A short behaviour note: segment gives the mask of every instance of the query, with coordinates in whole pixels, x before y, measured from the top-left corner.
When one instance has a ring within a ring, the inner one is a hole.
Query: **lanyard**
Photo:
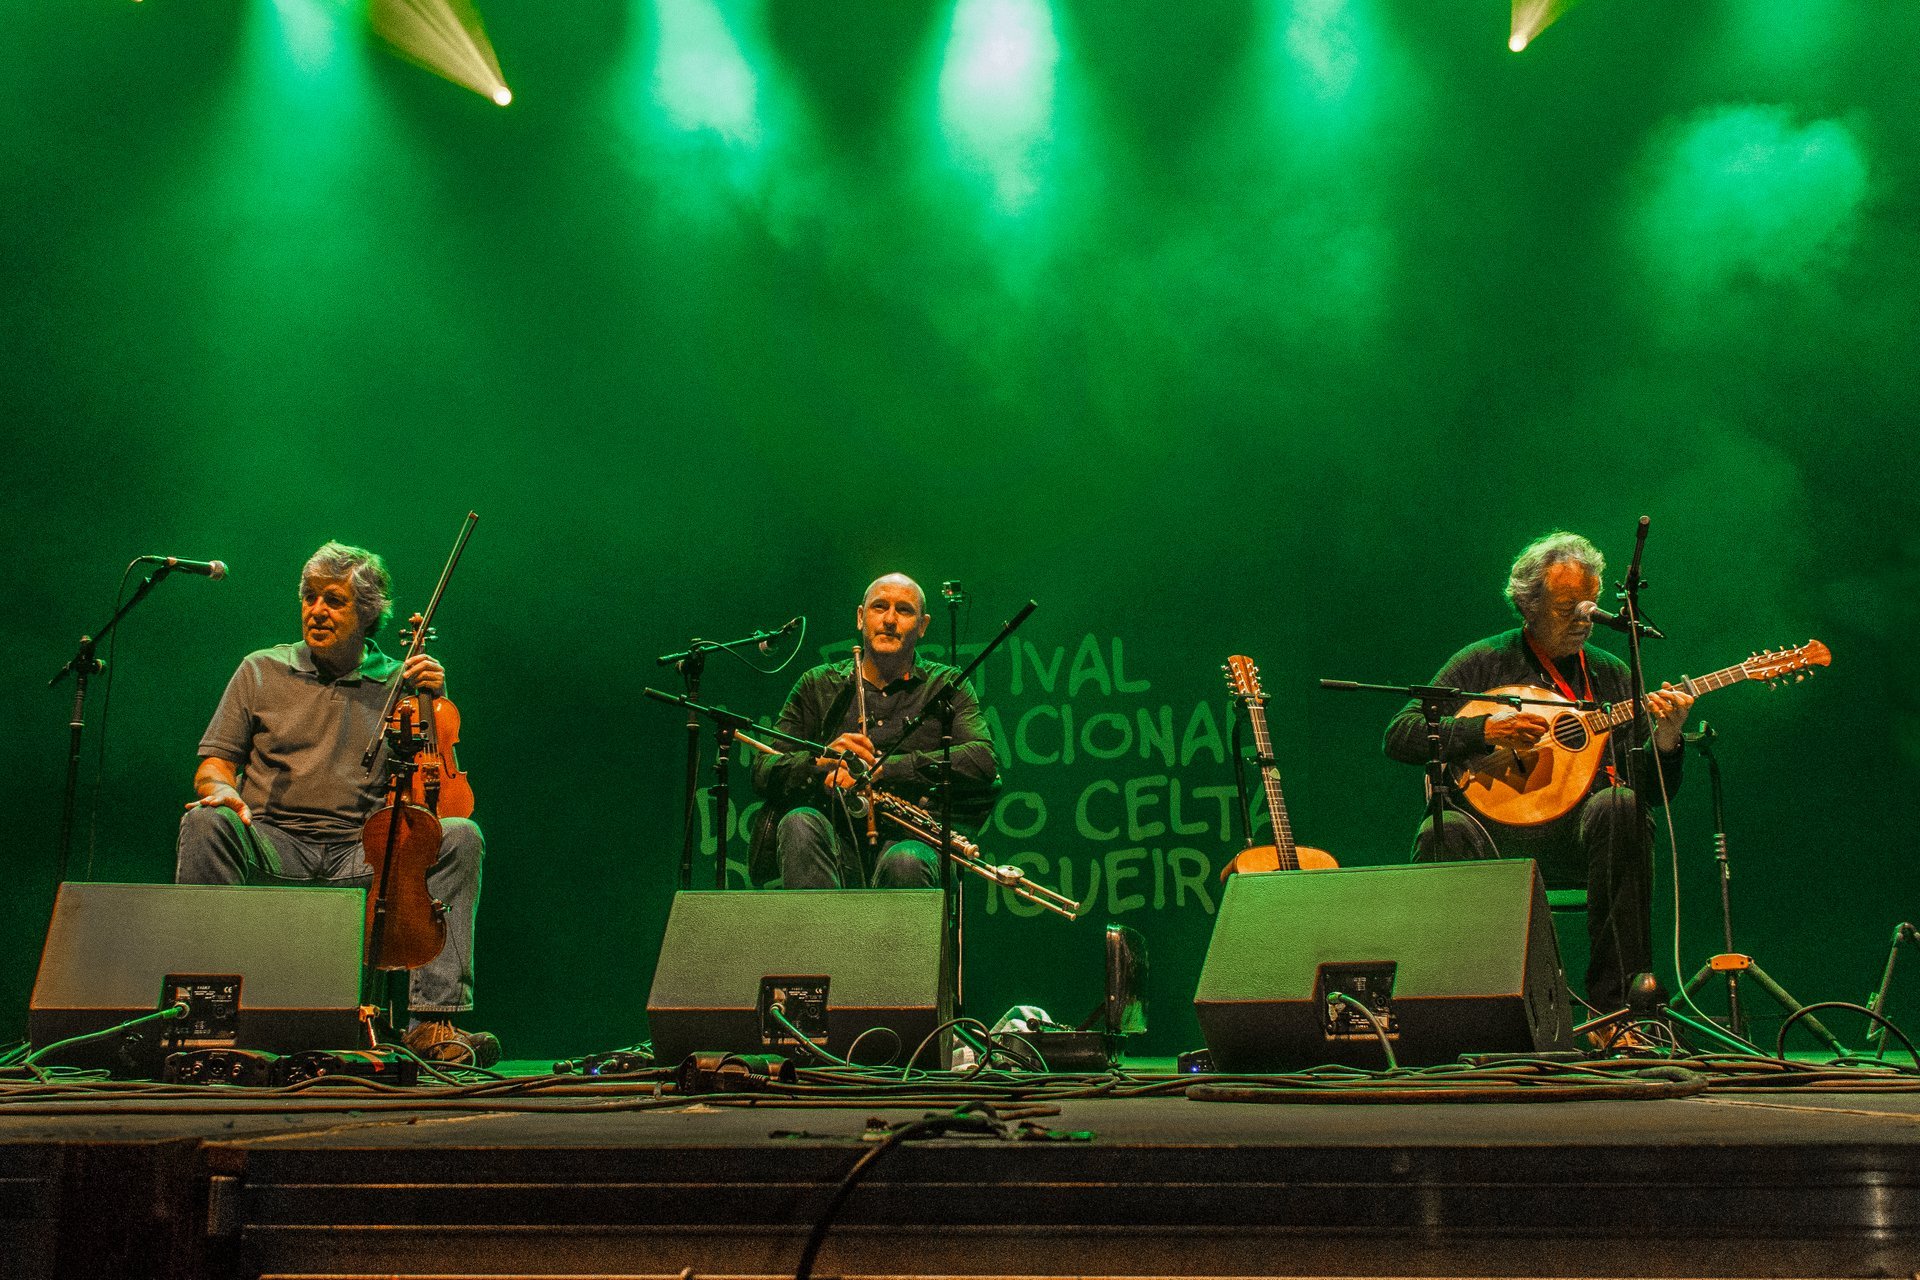
[[[1530,633],[1523,629],[1523,636],[1529,648],[1553,680],[1559,692],[1570,702],[1579,701],[1566,679],[1562,676],[1553,660],[1536,643]],[[1591,678],[1583,647],[1578,655],[1585,693],[1585,700],[1593,701]],[[1609,761],[1604,767],[1610,782],[1617,786],[1619,780],[1613,764]]]

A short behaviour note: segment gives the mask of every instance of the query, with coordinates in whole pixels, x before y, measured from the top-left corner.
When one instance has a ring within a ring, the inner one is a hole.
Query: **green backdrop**
[[[1152,1052],[1196,1043],[1190,1000],[1233,836],[1222,829],[1224,656],[1260,661],[1296,831],[1352,865],[1402,860],[1420,807],[1418,775],[1379,754],[1390,702],[1317,691],[1316,677],[1422,681],[1460,644],[1508,625],[1498,588],[1518,546],[1556,525],[1588,532],[1623,569],[1636,516],[1650,514],[1647,610],[1673,637],[1648,649],[1651,676],[1668,679],[1818,635],[1836,658],[1810,685],[1720,692],[1700,708],[1722,733],[1740,941],[1803,999],[1863,997],[1896,922],[1920,914],[1910,862],[1920,702],[1898,674],[1917,614],[1913,350],[1920,311],[1920,149],[1910,66],[1920,9],[1819,0],[1735,0],[1699,7],[1593,0],[1512,55],[1504,5],[1424,0],[997,0],[485,2],[483,13],[516,101],[504,111],[385,52],[354,7],[311,0],[8,4],[0,124],[0,389],[7,415],[4,771],[14,791],[0,965],[0,1030],[20,1030],[51,897],[69,693],[44,687],[140,552],[227,559],[230,581],[169,580],[120,635],[105,758],[95,685],[76,871],[103,880],[166,880],[199,732],[238,657],[294,636],[297,568],[329,536],[382,549],[408,609],[421,605],[468,508],[483,518],[438,622],[488,841],[478,1017],[518,1056],[567,1055],[635,1039],[677,866],[681,734],[674,714],[641,698],[658,652],[810,614],[806,659],[843,649],[860,587],[888,569],[974,592],[964,639],[978,644],[1030,597],[1042,607],[983,682],[1004,733],[1009,797],[982,843],[1095,903],[1074,926],[972,895],[967,959],[974,1013],[1027,1001],[1077,1020],[1097,991],[1102,921],[1140,928],[1154,953]],[[1676,804],[1682,964],[1719,948],[1703,769]],[[800,665],[774,678],[718,660],[706,688],[733,708],[771,715]],[[1920,1011],[1919,976],[1894,1011]]]

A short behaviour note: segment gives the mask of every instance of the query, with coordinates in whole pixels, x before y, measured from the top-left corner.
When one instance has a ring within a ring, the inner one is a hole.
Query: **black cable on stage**
[[[988,1117],[971,1115],[975,1107],[983,1105],[970,1102],[945,1115],[931,1115],[896,1127],[862,1154],[843,1175],[814,1224],[795,1270],[795,1280],[810,1280],[815,1260],[837,1214],[859,1182],[880,1158],[909,1139],[923,1135],[955,1132],[980,1133],[999,1133],[997,1125]]]
[[[1791,1012],[1780,1026],[1776,1044],[1775,1057],[1784,1057],[1784,1047],[1787,1033],[1795,1023],[1812,1012],[1825,1009],[1844,1009],[1862,1014],[1885,1028],[1899,1040],[1909,1053],[1915,1067],[1920,1069],[1920,1054],[1916,1053],[1914,1044],[1891,1020],[1863,1005],[1845,1001],[1823,1001],[1804,1006]]]

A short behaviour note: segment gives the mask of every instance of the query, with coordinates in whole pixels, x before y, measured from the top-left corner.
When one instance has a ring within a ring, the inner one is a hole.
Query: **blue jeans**
[[[223,806],[188,809],[181,822],[177,848],[176,882],[183,884],[324,884],[346,887],[370,886],[373,874],[358,839],[317,844],[289,834],[256,816],[249,837],[237,814]],[[426,877],[429,895],[447,906],[448,943],[434,960],[410,972],[409,1010],[414,1015],[441,1016],[470,1011],[473,1006],[473,940],[484,848],[481,830],[469,819],[443,818],[440,854]]]
[[[932,846],[918,840],[893,840],[882,843],[871,886],[867,884],[857,846],[818,809],[800,806],[784,815],[777,825],[775,838],[783,886],[796,889],[865,888],[936,888],[940,881],[938,855]]]

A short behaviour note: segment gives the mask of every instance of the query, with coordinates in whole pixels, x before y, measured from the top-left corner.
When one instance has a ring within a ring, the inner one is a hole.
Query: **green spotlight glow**
[[[1682,297],[1692,298],[1742,279],[1775,286],[1809,282],[1842,260],[1854,236],[1869,186],[1869,162],[1858,140],[1843,122],[1831,118],[1799,124],[1784,107],[1740,106],[1706,111],[1665,136],[1640,213],[1639,236],[1649,265]]]
[[[358,24],[365,18],[360,7],[319,0],[273,0],[270,9],[275,22],[261,25],[257,30],[261,55],[281,61],[285,69],[313,81],[341,71],[352,59],[343,55],[349,27],[357,34]]]
[[[737,145],[758,146],[761,140],[757,82],[753,71],[714,0],[652,0],[658,38],[653,77],[653,95],[675,128],[688,132],[709,131]]]
[[[996,204],[1006,212],[1020,211],[1032,201],[1040,187],[1039,169],[1052,135],[1056,74],[1061,52],[1048,0],[956,0],[939,83],[940,118],[943,131],[957,161],[991,181]]]
[[[1307,91],[1318,101],[1329,102],[1345,98],[1352,90],[1360,62],[1358,20],[1347,0],[1296,0],[1285,28],[1286,51]]]

